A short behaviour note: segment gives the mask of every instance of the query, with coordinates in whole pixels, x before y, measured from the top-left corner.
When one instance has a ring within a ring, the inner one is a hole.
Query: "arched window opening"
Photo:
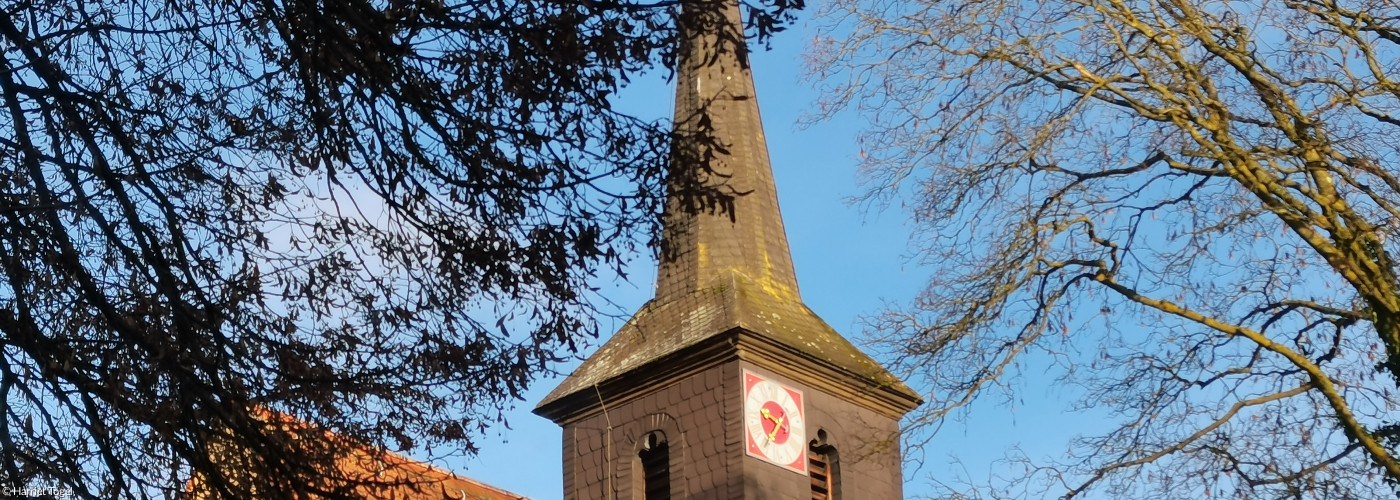
[[[641,471],[642,500],[670,500],[670,473],[669,446],[661,432],[657,431],[647,434],[638,455]]]
[[[827,443],[827,435],[825,429],[818,429],[816,438],[809,443],[808,456],[808,467],[812,500],[840,500],[840,493],[839,460],[835,447]]]

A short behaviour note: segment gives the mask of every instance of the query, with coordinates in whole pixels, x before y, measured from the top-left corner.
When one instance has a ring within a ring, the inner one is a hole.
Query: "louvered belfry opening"
[[[812,500],[838,500],[839,496],[838,478],[839,472],[836,462],[835,448],[825,443],[825,431],[819,431],[819,438],[812,441],[809,446],[808,453],[808,467]]]
[[[831,500],[831,478],[829,474],[828,463],[825,456],[813,453],[809,454],[809,472],[811,483],[811,498],[814,500]]]
[[[670,460],[668,443],[655,432],[647,436],[647,443],[639,453],[644,485],[643,491],[645,500],[670,500]]]

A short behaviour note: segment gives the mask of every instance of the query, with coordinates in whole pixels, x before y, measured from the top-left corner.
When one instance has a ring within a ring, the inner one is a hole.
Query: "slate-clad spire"
[[[671,188],[684,194],[690,182],[717,189],[720,195],[732,196],[732,206],[714,205],[695,197],[673,195],[668,203],[662,260],[658,271],[657,300],[669,300],[708,286],[730,273],[738,273],[796,301],[797,285],[779,208],[744,38],[738,4],[720,1],[690,9],[680,20],[682,29],[693,33],[683,39],[677,68],[675,118],[678,135]]]
[[[801,301],[781,217],[747,57],[738,3],[733,0],[692,0],[684,5],[679,24],[683,33],[676,76],[677,89],[675,122],[678,137],[669,182],[670,190],[655,297],[539,404],[536,412],[556,419],[575,406],[599,399],[598,387],[640,369],[671,360],[689,348],[740,331],[824,366],[882,388],[899,399],[917,405],[918,396],[811,312]],[[732,202],[713,206],[695,195],[697,185],[717,190]]]

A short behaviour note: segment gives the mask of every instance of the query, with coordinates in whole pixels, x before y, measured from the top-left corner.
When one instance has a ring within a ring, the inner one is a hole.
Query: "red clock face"
[[[744,370],[745,403],[744,407],[747,449],[749,455],[800,473],[806,473],[805,441],[805,425],[801,392]]]
[[[783,407],[774,401],[765,401],[760,408],[760,416],[766,417],[762,420],[763,433],[767,436],[772,436],[771,440],[776,444],[782,445],[786,443],[791,435],[791,417]]]

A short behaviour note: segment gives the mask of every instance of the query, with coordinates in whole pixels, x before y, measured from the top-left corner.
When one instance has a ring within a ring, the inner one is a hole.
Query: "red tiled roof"
[[[449,471],[390,452],[374,452],[364,449],[354,449],[352,456],[336,461],[339,468],[353,478],[369,482],[376,480],[400,484],[390,489],[364,487],[366,498],[389,498],[407,500],[530,500],[525,497],[455,474]]]
[[[342,437],[329,431],[320,431],[321,438],[327,442],[345,444],[347,451],[334,459],[335,473],[327,474],[326,481],[344,485],[354,485],[352,496],[369,500],[530,500],[524,497],[395,453],[352,444]],[[256,417],[285,432],[299,435],[296,440],[316,433],[310,424],[280,412],[259,408],[253,410]],[[186,483],[186,498],[200,500],[209,496],[200,475]]]

